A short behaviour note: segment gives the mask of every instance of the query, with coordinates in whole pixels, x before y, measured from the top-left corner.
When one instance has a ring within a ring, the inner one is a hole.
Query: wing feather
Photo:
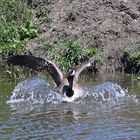
[[[7,63],[10,64],[16,65],[23,66],[30,68],[37,71],[45,71],[45,70],[49,72],[49,73],[52,77],[57,85],[58,87],[61,83],[62,78],[63,80],[63,73],[61,71],[52,61],[43,59],[44,58],[37,57],[30,55],[14,55],[16,56],[11,56],[7,58]]]
[[[87,68],[91,66],[91,62],[89,61],[87,61],[80,64],[81,65],[76,66],[75,71],[75,80],[78,81],[79,76],[81,73],[83,71]]]

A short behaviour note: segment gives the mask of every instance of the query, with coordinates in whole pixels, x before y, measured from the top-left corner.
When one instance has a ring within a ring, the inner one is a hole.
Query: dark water
[[[1,71],[0,76],[0,139],[4,140],[6,139],[15,140],[19,140],[23,139],[30,140],[32,139],[37,140],[55,139],[60,140],[115,140],[140,140],[140,80],[136,80],[136,76],[121,74],[116,73],[116,74],[96,76],[92,75],[81,75],[81,82],[84,86],[88,87],[87,91],[86,96],[73,102],[69,103],[64,103],[61,98],[56,92],[49,88],[48,83],[42,80],[37,79],[33,79],[27,80],[17,85],[19,86],[14,89],[17,84],[16,80],[11,80],[6,74],[5,72]],[[128,92],[125,90],[126,88]]]

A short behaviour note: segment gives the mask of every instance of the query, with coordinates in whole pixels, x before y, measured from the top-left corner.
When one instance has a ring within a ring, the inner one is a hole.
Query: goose
[[[46,60],[42,58],[31,55],[12,55],[14,56],[9,56],[7,59],[7,63],[10,64],[14,65],[23,66],[30,68],[34,70],[42,72],[43,71],[47,71],[52,77],[56,85],[59,92],[62,96],[66,98],[66,101],[72,101],[76,99],[78,97],[83,96],[85,91],[83,87],[78,83],[79,76],[83,70],[84,70],[91,66],[91,62],[90,61],[86,61],[78,65],[74,68],[70,68],[68,71],[66,77],[56,64],[49,60]]]

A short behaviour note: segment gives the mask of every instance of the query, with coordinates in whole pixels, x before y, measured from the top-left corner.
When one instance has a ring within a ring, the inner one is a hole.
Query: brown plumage
[[[10,64],[14,65],[25,66],[37,71],[48,71],[48,72],[52,77],[54,80],[56,84],[59,89],[59,92],[66,95],[66,96],[71,97],[76,94],[80,94],[83,90],[83,88],[78,84],[78,80],[79,76],[80,75],[82,71],[91,66],[91,65],[90,61],[87,61],[75,67],[75,69],[70,69],[67,75],[68,76],[64,76],[63,72],[51,61],[49,60],[45,60],[39,57],[37,57],[30,55],[14,55],[16,56],[11,56],[7,58],[7,63]]]

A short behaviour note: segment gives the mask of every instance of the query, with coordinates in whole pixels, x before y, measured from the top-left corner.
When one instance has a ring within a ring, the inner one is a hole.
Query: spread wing
[[[81,73],[83,71],[87,68],[91,66],[91,62],[89,61],[87,61],[80,64],[81,65],[76,66],[75,71],[75,80],[78,81],[79,76]]]
[[[43,58],[33,56],[31,55],[14,55],[16,56],[11,56],[7,58],[7,63],[10,64],[16,65],[23,66],[30,68],[37,71],[45,71],[45,70],[49,72],[49,73],[52,77],[57,85],[58,87],[61,83],[62,78],[63,80],[63,74],[59,68],[51,61],[42,59]]]

